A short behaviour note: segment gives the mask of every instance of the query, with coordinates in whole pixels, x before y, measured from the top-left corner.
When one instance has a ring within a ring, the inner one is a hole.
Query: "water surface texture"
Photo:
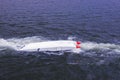
[[[0,0],[0,80],[119,80],[120,78],[120,0]],[[76,40],[81,41],[81,53],[65,52],[21,52],[17,50],[26,44],[33,42],[47,41],[58,40],[66,40],[71,38]]]

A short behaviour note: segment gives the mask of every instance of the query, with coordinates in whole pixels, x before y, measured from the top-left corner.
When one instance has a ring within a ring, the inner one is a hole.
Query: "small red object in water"
[[[76,48],[80,48],[80,45],[76,45]]]
[[[77,44],[81,44],[78,40],[76,43]]]

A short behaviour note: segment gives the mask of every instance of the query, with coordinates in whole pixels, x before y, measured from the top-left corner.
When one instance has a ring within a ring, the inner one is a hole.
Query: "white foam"
[[[33,42],[39,42],[45,40],[43,41],[48,40],[42,37],[36,36],[34,36],[32,37],[18,38],[5,39],[1,38],[0,39],[0,50],[3,50],[3,48],[10,48],[15,50],[19,50],[23,45]]]
[[[107,43],[102,43],[88,42],[84,42],[82,43],[81,44],[81,49],[84,50],[91,50],[95,49],[104,50],[110,50],[118,52],[120,52],[120,45],[113,44]]]
[[[14,43],[8,41],[4,39],[0,39],[0,46],[1,48],[5,47],[9,47],[14,48]]]

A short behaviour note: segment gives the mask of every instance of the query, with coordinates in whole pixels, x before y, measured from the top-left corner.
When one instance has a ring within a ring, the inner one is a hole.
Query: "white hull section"
[[[40,42],[34,43],[30,43],[26,45],[22,48],[21,47],[20,51],[71,51],[79,48],[81,47],[76,47],[76,46],[80,45],[76,43],[76,41],[63,40],[59,40],[57,41],[52,41]]]

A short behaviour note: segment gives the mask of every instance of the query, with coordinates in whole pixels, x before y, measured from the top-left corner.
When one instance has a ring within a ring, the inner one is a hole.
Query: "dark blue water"
[[[95,0],[0,0],[0,80],[119,80],[120,78],[120,8],[120,0],[99,0],[101,1]],[[62,52],[21,52],[14,50],[19,46],[32,42],[46,41],[53,40],[66,40],[69,38],[73,38],[82,42],[82,50],[79,54]]]

